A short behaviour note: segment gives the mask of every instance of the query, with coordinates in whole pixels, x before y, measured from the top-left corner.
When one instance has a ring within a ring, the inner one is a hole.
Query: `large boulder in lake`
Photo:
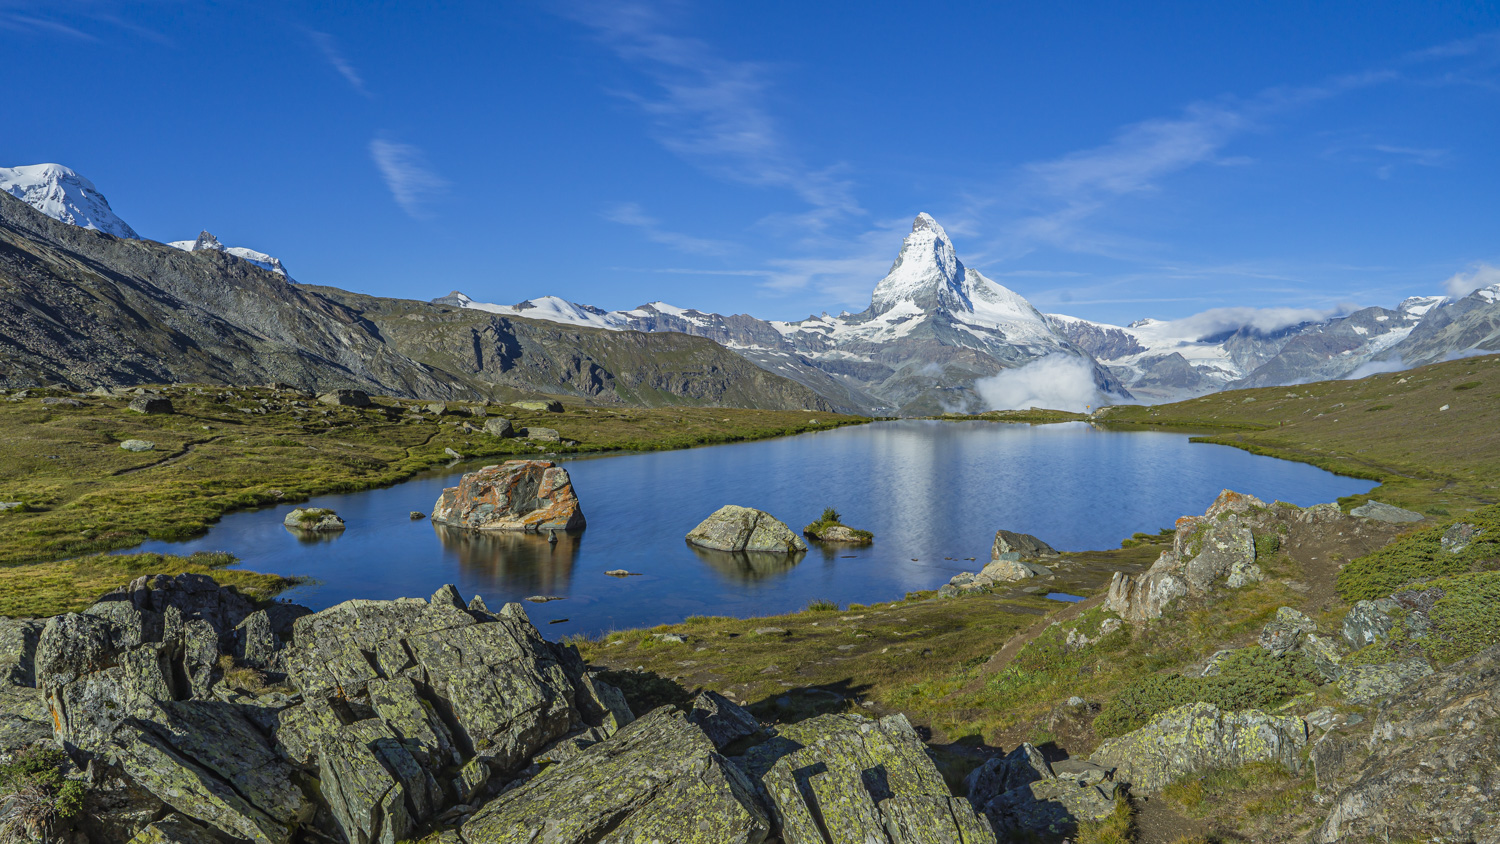
[[[710,550],[783,553],[806,552],[807,543],[784,523],[764,511],[733,505],[726,505],[715,512],[686,535],[688,543]]]
[[[586,523],[567,471],[548,460],[512,460],[500,465],[492,465],[464,475],[457,486],[445,489],[433,508],[432,522],[475,530],[536,532],[554,530],[581,530]]]

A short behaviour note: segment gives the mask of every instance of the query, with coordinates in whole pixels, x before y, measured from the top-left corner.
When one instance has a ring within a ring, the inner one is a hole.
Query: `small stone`
[[[119,447],[124,450],[132,452],[144,452],[153,450],[155,446],[154,442],[136,439],[128,439],[120,443]]]
[[[422,513],[423,512],[412,510],[409,515],[410,520],[414,521],[426,518],[426,514]]]
[[[670,633],[652,633],[652,638],[658,641],[669,643],[684,644],[688,643],[688,638],[684,634]]]
[[[623,569],[616,569],[604,572],[608,576],[617,577],[621,578],[633,576],[640,576],[640,573],[631,572]]]
[[[525,598],[526,601],[534,603],[545,603],[553,601],[563,600],[564,598],[560,596],[540,595],[536,595]]]

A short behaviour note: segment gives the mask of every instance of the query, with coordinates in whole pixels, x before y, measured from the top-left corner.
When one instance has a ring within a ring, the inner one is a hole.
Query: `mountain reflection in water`
[[[433,523],[432,527],[444,549],[455,555],[467,582],[488,585],[486,591],[535,594],[567,593],[582,540],[582,533],[557,532],[555,543],[545,534],[510,531],[474,531]]]

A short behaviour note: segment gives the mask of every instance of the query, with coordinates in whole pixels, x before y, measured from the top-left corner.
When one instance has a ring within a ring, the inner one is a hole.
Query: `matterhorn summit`
[[[107,200],[90,181],[69,168],[58,164],[48,163],[0,169],[0,190],[4,190],[46,215],[63,222],[122,238],[139,239],[139,235],[112,210]]]

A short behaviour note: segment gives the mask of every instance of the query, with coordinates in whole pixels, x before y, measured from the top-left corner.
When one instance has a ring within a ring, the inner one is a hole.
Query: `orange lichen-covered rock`
[[[534,460],[512,460],[500,465],[492,465],[464,475],[457,486],[445,489],[434,506],[431,518],[434,522],[467,529],[521,531],[578,530],[585,527],[585,521],[567,471],[550,461]]]

